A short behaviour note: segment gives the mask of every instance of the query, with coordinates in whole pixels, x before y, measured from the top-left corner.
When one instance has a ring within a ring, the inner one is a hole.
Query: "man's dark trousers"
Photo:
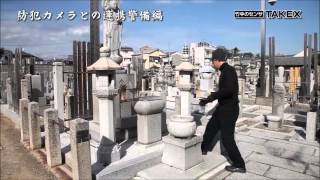
[[[203,141],[201,147],[203,151],[209,151],[211,147],[210,145],[213,139],[217,134],[220,129],[221,133],[221,141],[225,148],[234,166],[239,167],[245,167],[245,164],[238,149],[234,139],[234,134],[235,126],[239,113],[239,108],[238,103],[234,104],[235,103],[226,105],[225,103],[223,106],[218,106],[216,110],[213,114],[212,117],[208,123],[203,137]]]

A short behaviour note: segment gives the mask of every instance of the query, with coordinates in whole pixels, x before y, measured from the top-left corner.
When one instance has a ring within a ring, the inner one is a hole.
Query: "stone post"
[[[49,108],[44,111],[44,117],[45,137],[45,145],[47,157],[47,162],[49,167],[53,167],[62,164],[61,151],[60,137],[58,121],[58,111],[55,109]]]
[[[21,82],[21,65],[20,65],[22,58],[22,48],[16,48],[15,51],[14,66],[13,71],[14,71],[12,84],[13,106],[15,112],[19,113],[19,101],[21,97],[21,86],[20,88]]]
[[[155,77],[151,77],[151,91],[155,91],[155,84],[156,78]]]
[[[238,81],[239,81],[239,85],[240,99],[240,113],[239,117],[242,117],[243,103],[244,99],[244,95],[245,87],[244,88],[245,84],[245,80],[243,78],[239,78]]]
[[[28,95],[27,84],[27,80],[25,79],[21,79],[21,98],[24,99],[22,98],[27,98],[28,100]]]
[[[27,87],[27,91],[28,97],[27,97],[30,101],[32,98],[32,75],[30,74],[25,74],[24,77],[27,82],[27,86],[26,89]]]
[[[32,150],[41,148],[41,133],[40,124],[40,120],[37,114],[39,114],[39,104],[36,102],[30,102],[28,105],[28,111],[29,127],[30,143],[30,147]]]
[[[64,118],[64,98],[63,91],[64,93],[63,76],[63,63],[61,62],[54,62],[53,65],[53,80],[54,98],[54,107],[58,112],[58,118],[61,120],[65,119]]]
[[[93,114],[93,122],[99,123],[99,111],[98,98],[96,97],[94,93],[92,93],[92,98]],[[92,92],[94,92],[96,88],[96,74],[92,74]]]
[[[272,109],[272,114],[275,115],[279,116],[281,118],[281,122],[283,120],[284,116],[284,100],[285,90],[283,86],[284,85],[275,84],[273,91]]]
[[[142,89],[141,87],[142,91],[144,91],[146,90],[146,79],[142,79]]]
[[[284,68],[285,67],[281,66],[279,67],[278,68],[278,81],[275,83],[282,84],[284,83]]]
[[[316,116],[317,112],[307,112],[307,116],[306,133],[306,141],[309,142],[313,142],[315,141],[316,131],[317,118]]]
[[[68,89],[68,91],[65,97],[65,105],[64,118],[69,120],[75,117],[74,110],[74,97],[72,93],[72,90],[70,89]],[[69,126],[69,122],[71,121],[66,121],[65,124],[68,128]]]
[[[163,109],[165,105],[165,101],[159,97],[152,97],[148,96],[150,97],[143,97],[139,99],[139,100],[134,107],[134,108],[138,115],[137,125],[138,143],[142,144],[147,145],[160,141],[162,136],[161,135],[161,114]]]
[[[29,140],[29,135],[28,118],[28,106],[29,100],[25,98],[19,100],[19,107],[20,123],[21,133],[21,137],[20,141],[23,142]]]
[[[269,97],[270,96],[269,91],[270,86],[269,88],[270,85],[269,78],[270,80],[270,75],[269,71],[266,71],[265,76],[266,81],[265,79],[266,83],[265,81],[265,97]]]
[[[13,109],[13,104],[12,89],[12,83],[11,78],[7,78],[6,81],[6,85],[7,99],[7,103],[9,107],[9,109]]]
[[[180,90],[181,94],[181,113],[177,115],[173,115],[168,122],[168,130],[170,135],[163,138],[163,141],[165,145],[162,158],[163,163],[174,167],[182,170],[186,170],[202,162],[201,147],[202,137],[196,136],[194,135],[196,130],[196,125],[190,111],[191,107],[191,89],[192,87],[191,82],[191,78],[193,71],[194,67],[191,63],[187,62],[183,62],[175,69],[179,71],[179,82],[178,86]]]
[[[284,111],[285,89],[283,84],[284,82],[284,69],[281,65],[278,69],[278,77],[276,78],[276,82],[273,88],[272,99],[273,97],[272,104],[272,115],[268,115],[267,117],[268,123],[268,127],[272,129],[277,129],[281,128],[283,119],[284,117]]]
[[[272,110],[272,114],[275,115],[280,116],[281,120],[283,120],[284,112],[284,101],[285,89],[283,84],[284,80],[284,69],[283,67],[279,67],[278,70],[278,77],[276,81],[276,83],[273,89],[273,93]]]
[[[72,171],[73,179],[76,180],[92,180],[91,163],[90,142],[89,128],[89,124],[86,120],[78,118],[78,119],[74,120],[70,122],[70,129],[71,133],[70,138],[71,151],[72,163]]]

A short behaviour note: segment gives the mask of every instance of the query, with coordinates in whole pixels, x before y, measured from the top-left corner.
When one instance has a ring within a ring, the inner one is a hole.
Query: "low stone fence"
[[[19,100],[21,141],[28,148],[33,151],[41,149],[43,146],[45,147],[46,161],[48,168],[54,168],[63,165],[60,138],[60,133],[64,132],[70,135],[71,158],[72,160],[71,166],[72,172],[72,179],[77,180],[84,179],[88,180],[92,179],[91,161],[90,152],[90,143],[89,124],[86,120],[78,118],[78,119],[69,119],[70,128],[64,126],[63,122],[59,121],[57,110],[51,108],[44,110],[43,114],[39,114],[39,104],[36,102],[29,102],[28,99],[24,98]],[[44,144],[42,144],[41,137],[41,124],[40,120],[42,116],[44,123],[45,139]]]

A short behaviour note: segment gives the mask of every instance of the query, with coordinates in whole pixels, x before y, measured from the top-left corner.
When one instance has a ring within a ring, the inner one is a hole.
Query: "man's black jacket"
[[[234,105],[238,104],[239,101],[238,96],[238,89],[239,91],[237,75],[235,69],[227,63],[223,63],[219,69],[221,72],[220,79],[219,77],[219,82],[218,91],[214,92],[213,92],[204,100],[207,102],[211,102],[217,99],[218,99],[219,105],[230,104],[234,104]]]

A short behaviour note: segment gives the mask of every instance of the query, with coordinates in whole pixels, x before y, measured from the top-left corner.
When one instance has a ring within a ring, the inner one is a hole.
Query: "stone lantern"
[[[200,97],[207,97],[209,93],[209,92],[213,90],[213,74],[214,70],[211,66],[210,64],[210,60],[208,59],[206,59],[204,63],[204,66],[199,69],[201,70],[199,70],[201,74],[199,75],[201,76],[200,83]]]
[[[93,94],[97,97],[98,101],[99,112],[100,132],[100,145],[98,151],[98,161],[104,163],[109,163],[115,160],[120,159],[120,154],[116,144],[115,143],[115,126],[114,103],[114,98],[118,93],[118,89],[115,89],[115,71],[121,68],[120,65],[115,62],[108,56],[109,52],[107,47],[101,47],[100,50],[100,58],[95,63],[88,67],[87,66],[87,71],[91,72],[96,74],[96,86]]]
[[[193,87],[191,83],[194,67],[191,63],[187,62],[183,62],[175,69],[179,71],[179,78],[178,87],[180,90],[181,100],[181,105],[175,108],[180,108],[180,114],[173,115],[169,120],[167,124],[169,133],[170,135],[163,138],[165,146],[162,159],[162,162],[169,165],[182,170],[186,170],[202,162],[201,147],[202,137],[195,136],[196,128],[196,124],[191,114],[191,102],[192,98],[191,91]]]

